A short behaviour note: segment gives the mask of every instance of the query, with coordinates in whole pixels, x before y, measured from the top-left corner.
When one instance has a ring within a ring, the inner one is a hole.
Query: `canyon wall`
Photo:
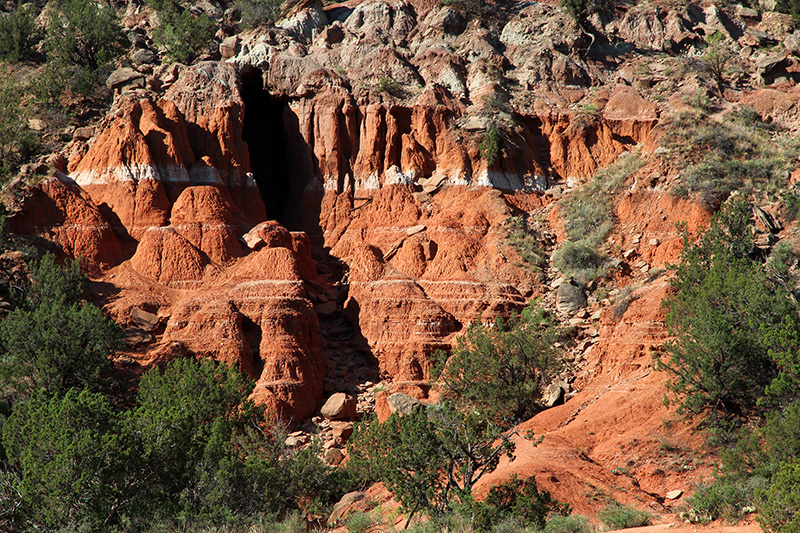
[[[650,367],[667,336],[660,302],[669,287],[662,268],[680,257],[679,221],[694,235],[704,228],[709,214],[698,205],[669,193],[679,174],[659,146],[660,120],[665,113],[685,111],[704,85],[700,74],[667,75],[677,50],[703,52],[703,35],[736,27],[715,8],[639,5],[602,24],[609,38],[596,42],[558,7],[544,3],[504,2],[491,17],[477,18],[433,1],[387,2],[371,0],[325,7],[309,1],[276,26],[225,37],[216,60],[157,66],[147,73],[146,87],[121,87],[105,117],[34,170],[47,176],[22,185],[11,228],[22,235],[44,238],[65,257],[81,257],[92,279],[92,296],[123,329],[129,347],[115,356],[115,368],[137,372],[178,357],[209,357],[239,366],[255,380],[253,397],[296,425],[319,412],[324,399],[336,391],[358,396],[359,413],[372,409],[363,393],[380,380],[388,393],[401,390],[426,400],[433,351],[449,349],[470,323],[510,314],[536,297],[556,310],[558,287],[569,280],[549,265],[533,269],[511,243],[512,216],[527,216],[546,257],[566,238],[560,201],[625,152],[636,150],[645,165],[621,181],[608,209],[614,225],[604,244],[613,268],[606,279],[588,289],[587,308],[559,317],[575,332],[562,404],[521,425],[547,437],[539,447],[519,437],[517,460],[503,463],[477,492],[513,473],[536,476],[539,484],[583,513],[598,509],[608,495],[634,505],[643,501],[659,512],[669,507],[662,494],[677,487],[687,491],[711,463],[672,473],[658,448],[663,439],[694,447],[699,438],[662,403],[665,376]],[[772,88],[735,95],[770,121],[783,124],[796,118],[800,92]],[[631,460],[639,474],[621,476]],[[645,51],[639,63],[630,50]]]
[[[145,87],[118,90],[112,107],[88,139],[76,136],[51,163],[50,178],[31,188],[12,222],[18,232],[50,237],[66,256],[81,256],[97,282],[114,288],[104,307],[126,330],[132,346],[125,358],[146,366],[190,353],[236,363],[257,381],[254,396],[298,421],[316,412],[327,389],[350,391],[356,383],[324,377],[350,352],[373,365],[376,376],[399,382],[428,379],[432,351],[450,348],[461,330],[476,319],[504,315],[547,291],[542,277],[525,265],[509,241],[509,217],[545,208],[555,197],[543,193],[554,183],[575,184],[637,145],[647,144],[658,119],[657,108],[628,86],[588,91],[596,72],[577,55],[557,51],[584,38],[568,17],[549,5],[523,8],[498,35],[454,10],[406,3],[368,2],[336,11],[312,3],[277,27],[234,38],[227,61],[158,67]],[[142,311],[157,317],[145,332],[133,317]],[[532,87],[526,95],[506,89],[513,73],[514,83]],[[588,110],[574,106],[577,93],[595,103]],[[549,58],[550,69],[534,67],[530,57]],[[337,333],[336,316],[344,316],[350,333]]]

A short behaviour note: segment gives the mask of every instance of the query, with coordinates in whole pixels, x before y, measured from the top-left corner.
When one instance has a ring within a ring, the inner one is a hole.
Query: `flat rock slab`
[[[140,328],[128,328],[122,331],[122,341],[130,346],[136,346],[142,344],[151,342],[153,338],[148,332]]]
[[[125,67],[116,70],[106,79],[106,86],[110,89],[117,89],[132,84],[137,83],[141,80],[143,86],[144,75],[131,68]]]
[[[130,310],[129,315],[132,321],[140,328],[149,332],[154,330],[158,324],[159,319],[157,315],[146,311],[138,307],[135,307]]]

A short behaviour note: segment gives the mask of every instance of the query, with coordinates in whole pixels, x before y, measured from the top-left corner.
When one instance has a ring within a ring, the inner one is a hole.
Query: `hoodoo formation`
[[[438,378],[441,355],[463,344],[471,325],[507,320],[532,302],[551,313],[562,332],[552,341],[565,363],[539,387],[540,413],[514,426],[515,457],[505,457],[472,488],[478,500],[515,474],[594,521],[610,502],[647,511],[657,525],[685,518],[698,483],[711,480],[720,456],[703,431],[702,416],[686,416],[664,401],[671,374],[653,361],[669,351],[668,310],[662,303],[674,293],[675,266],[729,198],[748,198],[753,204],[754,256],[764,265],[779,242],[795,255],[798,166],[800,31],[781,1],[737,5],[727,2],[463,2],[355,0],[339,4],[284,2],[274,19],[250,26],[245,1],[174,2],[181,12],[212,27],[205,41],[180,58],[158,29],[169,20],[156,3],[112,2],[128,44],[102,72],[109,81],[89,96],[69,87],[59,98],[74,114],[58,124],[32,96],[25,103],[26,131],[47,120],[38,154],[24,162],[22,143],[0,137],[0,167],[16,171],[4,187],[9,230],[35,257],[53,251],[60,260],[79,259],[90,280],[87,298],[123,329],[126,345],[113,353],[112,379],[128,380],[180,358],[209,358],[239,368],[256,383],[248,397],[288,424],[292,445],[304,446],[317,434],[327,463],[348,464],[350,424],[374,412],[381,421],[400,408],[391,400],[434,404],[448,393]],[[379,519],[390,528],[402,499],[375,485],[366,494],[385,509]],[[3,317],[15,305],[10,269],[25,258],[17,250],[4,253]],[[34,63],[7,67],[20,79],[43,74]],[[752,122],[728,134],[712,129],[737,121],[747,110]],[[736,531],[759,531],[751,508]],[[770,161],[738,172],[730,163],[762,158]],[[728,422],[747,426],[745,413],[727,411]],[[364,507],[337,507],[341,521]],[[763,133],[768,145],[740,148]],[[701,159],[719,145],[717,159]],[[522,438],[529,429],[541,442]]]

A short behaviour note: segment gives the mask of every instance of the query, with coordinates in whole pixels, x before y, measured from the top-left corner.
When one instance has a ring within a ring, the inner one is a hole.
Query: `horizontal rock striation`
[[[238,86],[238,74],[234,66],[217,63],[202,63],[185,69],[163,98],[126,96],[118,100],[96,136],[84,153],[77,148],[70,158],[70,175],[104,211],[107,218],[113,222],[117,232],[137,240],[150,228],[165,225],[169,217],[170,206],[185,188],[194,185],[211,185],[224,189],[246,220],[261,220],[265,217],[257,186],[249,172],[249,155],[241,134],[243,105]]]

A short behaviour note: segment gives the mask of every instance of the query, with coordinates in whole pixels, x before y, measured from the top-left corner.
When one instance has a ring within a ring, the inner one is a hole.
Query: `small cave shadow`
[[[361,376],[365,380],[377,382],[389,376],[384,376],[380,369],[379,362],[373,353],[366,338],[363,334],[360,327],[360,321],[361,309],[359,303],[352,298],[344,310],[344,318],[351,327],[352,335],[352,345],[362,356],[364,365],[367,369],[367,375]],[[346,301],[348,295],[346,291],[342,291]]]
[[[258,380],[263,371],[264,363],[260,353],[260,349],[262,338],[262,333],[261,326],[247,316],[242,313],[242,332],[246,342],[250,348],[252,356],[251,366],[252,372],[251,379]]]
[[[289,103],[272,97],[264,87],[262,72],[256,68],[250,67],[242,69],[240,76],[242,84],[242,95],[245,106],[242,131],[243,138],[248,145],[251,172],[259,188],[269,219],[282,220],[285,214],[291,195],[291,179],[288,135],[284,122],[284,112]]]
[[[114,264],[118,265],[131,258],[135,253],[138,245],[138,241],[132,237],[119,217],[108,204],[104,202],[98,205],[100,213],[109,225],[119,242],[122,252]]]
[[[93,303],[97,303],[108,304],[117,300],[120,296],[122,289],[108,282],[102,281],[97,281],[89,280],[87,283],[87,292],[91,297]]]

